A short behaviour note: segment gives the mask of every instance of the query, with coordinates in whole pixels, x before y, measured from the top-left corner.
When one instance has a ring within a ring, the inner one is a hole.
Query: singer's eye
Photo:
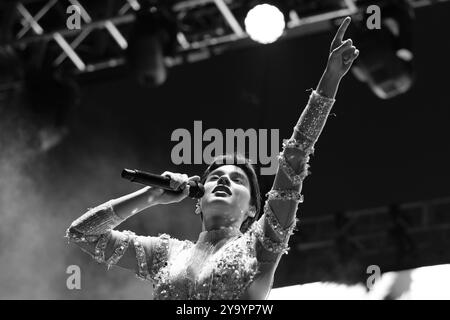
[[[209,181],[213,181],[218,179],[218,176],[217,175],[213,175],[209,177],[208,180]]]
[[[242,184],[243,182],[244,181],[240,178],[236,177],[237,178],[233,178],[232,180],[237,183]]]

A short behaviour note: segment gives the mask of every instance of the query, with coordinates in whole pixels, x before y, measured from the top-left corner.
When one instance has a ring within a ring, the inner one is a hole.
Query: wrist
[[[340,82],[343,76],[340,73],[333,70],[327,67],[328,68],[325,68],[322,78],[327,80],[328,81],[338,83]]]
[[[316,89],[317,93],[322,96],[334,99],[336,95],[339,85],[341,78],[336,72],[331,71],[328,69],[326,69],[323,74]]]
[[[159,200],[160,196],[163,192],[163,190],[159,188],[151,187],[147,187],[147,190],[145,191],[146,207],[146,208],[154,206],[160,204]]]

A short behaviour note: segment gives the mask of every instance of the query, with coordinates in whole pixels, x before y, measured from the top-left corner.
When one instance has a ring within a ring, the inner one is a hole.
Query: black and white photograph
[[[0,5],[0,300],[248,300],[216,308],[200,303],[180,302],[162,313],[171,316],[253,315],[268,316],[279,311],[278,300],[450,300],[450,0],[1,0]]]

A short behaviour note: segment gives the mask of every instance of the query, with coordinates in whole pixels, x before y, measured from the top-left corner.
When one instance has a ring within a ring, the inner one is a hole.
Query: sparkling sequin
[[[315,91],[313,91],[310,96],[308,104],[302,113],[298,122],[294,129],[296,132],[296,138],[292,138],[288,140],[283,140],[283,150],[278,157],[280,167],[293,184],[294,185],[300,185],[305,178],[309,174],[308,167],[309,155],[314,152],[314,145],[323,129],[327,118],[335,100],[320,95]],[[301,164],[301,172],[297,174],[288,161],[293,160],[296,156],[292,155],[288,158],[286,154],[287,149],[297,149],[307,153]]]
[[[293,234],[293,231],[296,227],[298,220],[299,219],[295,219],[294,223],[289,227],[287,228],[283,228],[283,226],[282,226],[273,212],[268,202],[266,202],[264,209],[266,220],[271,229],[276,233],[280,241],[284,241],[287,237]]]
[[[83,215],[74,221],[69,228],[66,233],[69,239],[76,238],[76,235],[89,236],[98,236],[107,232],[111,230],[125,220],[116,215],[110,201],[95,208],[90,209]]]
[[[263,247],[268,251],[279,254],[287,254],[289,249],[288,242],[290,237],[293,233],[296,228],[297,222],[298,224],[298,219],[295,219],[293,223],[287,228],[283,228],[283,227],[279,222],[277,218],[273,212],[268,201],[266,201],[264,208],[264,217],[268,227],[271,228],[278,238],[278,241],[266,236],[264,231],[260,224],[254,224],[254,231],[258,239]]]
[[[288,162],[285,157],[285,153],[283,150],[278,157],[280,166],[281,167],[283,171],[293,184],[294,185],[300,185],[305,178],[309,173],[308,171],[309,165],[307,162],[309,158],[305,159],[305,163],[304,161],[303,164],[301,172],[298,175]]]
[[[133,232],[129,231],[124,231],[123,233],[125,236],[125,238],[121,240],[114,250],[114,251],[111,257],[106,261],[107,269],[109,269],[114,265],[122,258],[129,246],[131,239],[136,236]]]
[[[306,153],[306,154],[310,154],[314,153],[314,151],[313,142],[309,141],[306,136],[302,139],[293,139],[295,138],[287,139],[283,139],[283,150],[288,149],[297,149],[302,151]]]
[[[297,124],[294,129],[304,136],[308,137],[308,140],[315,142],[318,138],[323,129],[327,118],[336,99],[325,97],[319,94],[314,90],[311,94],[307,105],[304,111],[303,111]]]
[[[288,238],[286,238],[281,241],[277,241],[269,237],[265,236],[265,233],[263,229],[259,223],[255,223],[257,224],[254,224],[253,231],[257,237],[258,240],[265,250],[275,254],[286,254],[288,253],[289,247],[287,243],[288,242]]]
[[[268,198],[268,200],[283,200],[287,201],[288,200],[292,200],[300,202],[303,202],[303,196],[298,191],[294,190],[279,190],[271,189],[266,195]]]
[[[155,248],[153,254],[152,253],[153,258],[152,265],[149,275],[150,277],[156,281],[160,281],[159,277],[160,277],[159,271],[166,265],[167,265],[169,250],[169,244],[170,236],[167,234],[162,234],[158,237],[160,237],[161,241],[159,245]]]
[[[154,289],[154,299],[160,300],[173,299],[191,299],[195,300],[214,299],[239,299],[251,283],[258,272],[258,264],[255,247],[256,237],[252,232],[248,231],[244,234],[227,244],[221,254],[205,261],[202,267],[207,270],[211,270],[210,274],[199,281],[190,278],[183,274],[178,276],[171,273],[171,262],[160,270],[157,279],[159,280]],[[175,257],[170,257],[171,260]]]
[[[111,236],[111,232],[109,230],[109,232],[102,234],[99,239],[95,247],[94,254],[94,258],[98,263],[102,263],[105,262],[105,250],[107,246],[109,240]]]
[[[142,279],[143,280],[151,280],[151,279],[148,268],[147,261],[147,257],[143,246],[141,242],[137,241],[134,241],[134,245],[136,253],[136,256],[138,264],[138,270],[136,274],[138,278]]]

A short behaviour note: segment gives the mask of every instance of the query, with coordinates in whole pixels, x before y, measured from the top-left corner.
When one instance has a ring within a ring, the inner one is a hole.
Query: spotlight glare
[[[267,4],[262,4],[254,7],[248,12],[244,22],[246,30],[251,39],[264,44],[272,43],[278,39],[282,34],[285,27],[285,23],[283,14],[277,7]]]

